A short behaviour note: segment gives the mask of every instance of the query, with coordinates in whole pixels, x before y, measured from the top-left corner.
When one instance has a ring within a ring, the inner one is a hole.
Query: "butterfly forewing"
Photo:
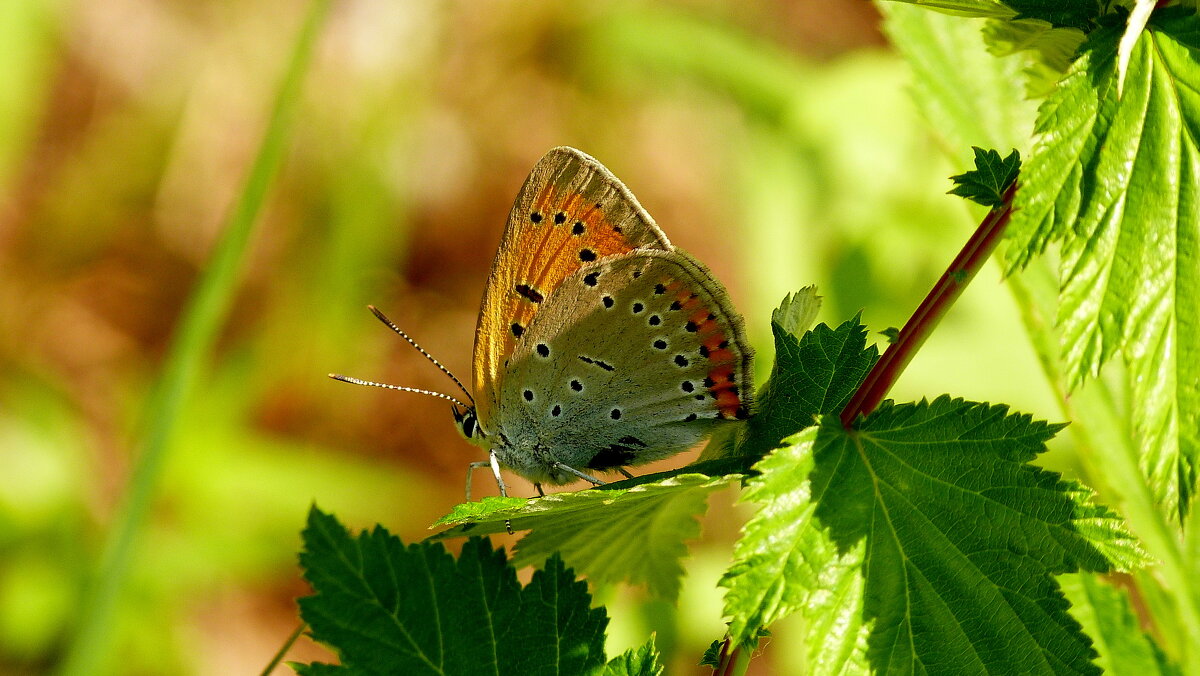
[[[495,400],[500,390],[504,364],[532,326],[534,319],[568,276],[597,260],[638,249],[671,249],[669,241],[625,186],[593,158],[577,150],[561,146],[548,152],[534,167],[513,205],[486,287],[477,328],[474,355],[474,388],[480,426],[489,433]]]
[[[723,422],[745,417],[749,409],[751,356],[739,316],[729,304],[724,290],[700,263],[680,250],[639,250],[593,262],[568,275],[554,293],[545,298],[506,366],[493,425],[506,439],[506,446],[521,451],[501,460],[534,481],[562,482],[573,477],[546,474],[544,456],[578,469],[604,470],[670,456],[695,444]]]

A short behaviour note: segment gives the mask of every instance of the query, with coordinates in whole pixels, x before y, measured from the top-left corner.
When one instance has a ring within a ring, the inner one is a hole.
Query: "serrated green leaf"
[[[802,288],[793,294],[787,294],[776,309],[772,313],[772,322],[780,327],[786,333],[796,336],[801,336],[810,329],[821,307],[822,297],[816,294],[816,285],[811,285]]]
[[[1086,37],[1085,33],[1077,29],[1053,27],[1049,22],[1035,19],[1024,19],[1012,21],[988,21],[983,30],[983,36],[990,52],[995,56],[1002,57],[1022,52],[1031,52],[1037,55],[1039,61],[1061,75],[1069,69],[1080,46]]]
[[[637,648],[632,648],[608,662],[605,666],[602,676],[658,676],[663,673],[663,668],[659,661],[659,654],[655,645],[653,635],[646,643]]]
[[[1137,674],[1141,676],[1177,676],[1182,673],[1159,649],[1152,638],[1143,631],[1125,593],[1088,572],[1061,576],[1059,582],[1071,604],[1070,612],[1083,627],[1099,654],[1097,663],[1107,674]]]
[[[735,562],[718,583],[727,589],[724,612],[730,619],[729,635],[736,644],[747,644],[755,639],[758,629],[798,610],[805,610],[806,630],[803,639],[811,673],[840,674],[864,661],[865,630],[861,615],[862,579],[858,573],[864,549],[859,545],[843,555],[815,521],[816,502],[812,502],[808,477],[813,465],[812,445],[818,428],[811,427],[788,439],[789,445],[774,451],[755,466],[761,475],[748,480],[742,500],[763,505],[745,527],[734,551]]]
[[[715,668],[720,667],[720,657],[721,649],[724,643],[720,638],[712,642],[705,651],[699,663],[699,666],[707,666]]]
[[[997,151],[972,147],[976,169],[950,177],[956,185],[949,193],[967,198],[984,206],[991,207],[1001,206],[1004,202],[1003,194],[1016,179],[1020,166],[1020,155],[1015,149],[1006,157],[1002,159]]]
[[[896,1],[960,17],[983,18],[1011,18],[1017,13],[998,0],[896,0]]]
[[[855,317],[832,330],[823,322],[800,338],[776,322],[771,323],[777,352],[770,377],[758,394],[756,409],[747,424],[734,452],[737,455],[758,457],[781,444],[782,440],[800,430],[813,425],[818,415],[836,411],[845,405],[878,357],[878,351],[874,346],[866,347],[866,330]]]
[[[1062,243],[1059,321],[1065,365],[1072,387],[1092,375],[1114,354],[1122,354],[1130,377],[1135,435],[1141,440],[1142,466],[1164,510],[1178,521],[1185,514],[1194,491],[1200,459],[1200,302],[1200,201],[1197,189],[1200,185],[1200,19],[1169,12],[1154,17],[1133,48],[1123,94],[1117,97],[1116,56],[1120,28],[1101,29],[1092,35],[1075,65],[1039,113],[1037,149],[1027,164],[1009,231],[1014,246],[1008,249],[1010,266],[1021,266],[1053,240]]]
[[[910,671],[1036,673],[1098,673],[1089,641],[1066,611],[1067,604],[1052,575],[1080,570],[1104,571],[1145,559],[1116,516],[1105,507],[1090,503],[1090,493],[1054,473],[1026,464],[1045,449],[1044,443],[1062,426],[1033,421],[1028,415],[1009,414],[1008,408],[941,397],[931,403],[895,405],[887,401],[849,433],[834,416],[823,419],[814,444],[815,465],[810,477],[817,516],[843,553],[864,545],[864,616],[873,623],[867,653],[874,671]]]
[[[1069,69],[1086,35],[1082,30],[1071,28],[1057,28],[1048,22],[1034,19],[1024,19],[1016,21],[994,20],[987,22],[983,30],[983,36],[990,52],[999,58],[1019,53],[1029,54],[1032,58],[1024,71],[1026,79],[1025,93],[1029,99],[1043,99],[1051,94],[1064,73]]]
[[[340,666],[316,662],[308,664],[289,662],[289,666],[295,670],[301,676],[346,676],[346,670]]]
[[[454,527],[435,535],[433,539],[501,532],[507,519],[516,530],[532,530],[518,543],[514,561],[518,565],[534,563],[557,551],[566,562],[596,585],[622,581],[646,585],[653,594],[672,600],[677,596],[683,570],[680,562],[687,553],[685,542],[698,536],[699,526],[695,518],[704,511],[708,494],[742,477],[737,475],[711,477],[701,474],[682,474],[658,481],[621,488],[626,482],[578,492],[552,494],[517,504],[489,499],[456,507],[454,511],[438,520],[434,526],[449,525]]]
[[[930,131],[942,140],[941,146],[956,151],[969,146],[1027,148],[1035,111],[1031,102],[1021,100],[1021,61],[1014,59],[998,59],[988,52],[981,37],[979,23],[919,10],[907,4],[885,2],[877,4],[885,17],[884,30],[913,70],[913,103],[929,122]]]
[[[1086,28],[1100,16],[1100,6],[1096,0],[1004,0],[1005,4],[1017,12],[1015,19],[1037,19],[1046,21],[1056,27]]]
[[[528,674],[595,673],[604,666],[604,632],[608,619],[603,608],[593,608],[585,585],[555,556],[522,588],[502,550],[493,550],[486,539],[470,539],[456,561],[440,544],[421,543],[408,546],[379,526],[354,538],[336,519],[313,508],[303,534],[304,546],[300,559],[304,574],[316,593],[300,600],[301,615],[314,639],[335,649],[342,667],[312,666],[310,674]]]

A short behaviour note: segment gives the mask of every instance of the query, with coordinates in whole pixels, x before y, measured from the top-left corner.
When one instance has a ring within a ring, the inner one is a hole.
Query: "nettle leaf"
[[[999,0],[896,0],[906,4],[910,4],[952,15],[975,18],[1011,18],[1017,13]]]
[[[440,544],[405,544],[379,526],[354,538],[336,519],[313,508],[310,512],[300,559],[306,577],[316,594],[300,599],[301,615],[315,639],[335,649],[342,666],[316,664],[297,667],[302,674],[523,674],[598,673],[604,666],[604,633],[608,620],[603,608],[592,608],[588,590],[558,558],[553,558],[522,588],[502,549],[496,552],[486,539],[470,539],[456,561]]]
[[[983,30],[984,41],[993,55],[1003,57],[1022,52],[1031,52],[1037,55],[1038,61],[1059,74],[1065,73],[1070,67],[1080,46],[1087,36],[1082,30],[1071,28],[1056,28],[1049,22],[1036,19],[1023,19],[1010,21],[995,20],[987,22]]]
[[[558,493],[531,500],[491,498],[461,505],[433,525],[453,527],[434,536],[435,540],[466,535],[484,535],[503,531],[508,520],[516,530],[532,530],[518,543],[514,561],[518,565],[537,563],[557,551],[566,562],[596,585],[623,581],[646,585],[651,593],[672,600],[677,596],[683,571],[681,561],[687,553],[685,542],[700,535],[696,517],[704,511],[708,494],[742,478],[737,474],[711,476],[695,473],[683,473],[646,483],[647,477],[582,491]],[[700,465],[683,469],[696,471]]]
[[[1043,20],[1056,27],[1087,28],[1092,21],[1100,16],[1100,7],[1097,0],[1004,0],[1005,4],[1017,12],[1015,19],[1036,19]]]
[[[1026,79],[1025,92],[1030,99],[1039,100],[1046,98],[1053,92],[1062,76],[1070,67],[1080,46],[1086,37],[1084,31],[1074,28],[1057,28],[1048,22],[1034,19],[1024,19],[1016,21],[994,20],[987,22],[982,32],[990,53],[998,57],[1004,57],[1019,53],[1024,53],[1033,56],[1023,70]]]
[[[844,556],[863,548],[864,616],[872,624],[867,653],[874,671],[907,671],[1041,673],[1099,673],[1091,643],[1067,612],[1067,603],[1053,576],[1078,570],[1098,572],[1141,564],[1147,559],[1114,513],[1091,502],[1091,491],[1027,463],[1045,450],[1045,442],[1062,426],[1033,421],[1028,415],[1010,414],[1007,407],[969,402],[944,396],[930,403],[896,405],[887,401],[850,432],[833,416],[824,418],[813,445],[814,467],[809,477],[816,516]],[[776,499],[795,499],[794,493]]]
[[[1131,49],[1123,91],[1117,89],[1117,54],[1122,28],[1113,26],[1092,33],[1078,60],[1039,112],[1037,148],[1027,164],[1010,229],[1009,266],[1020,267],[1054,240],[1062,245],[1059,317],[1064,359],[1072,388],[1096,373],[1114,353],[1123,355],[1131,385],[1135,436],[1141,441],[1142,465],[1160,502],[1176,519],[1185,515],[1195,486],[1200,455],[1200,302],[1200,202],[1197,198],[1200,179],[1200,18],[1175,12],[1159,12]]]
[[[825,665],[834,673],[854,657],[859,627],[856,611],[826,626],[822,620],[837,617],[836,608],[856,608],[861,589],[854,556],[840,557],[825,536],[811,526],[813,506],[805,501],[811,458],[810,448],[818,415],[840,412],[878,357],[878,349],[866,346],[867,333],[857,317],[833,329],[822,323],[802,336],[798,334],[809,321],[793,322],[793,306],[786,300],[773,316],[776,354],[771,376],[758,395],[758,410],[750,420],[737,452],[754,457],[779,446],[785,438],[808,428],[788,441],[788,446],[766,457],[754,467],[765,474],[748,480],[741,500],[763,504],[757,515],[746,525],[734,553],[735,561],[719,583],[727,589],[724,614],[730,618],[730,637],[740,645],[756,639],[758,629],[804,606],[814,611],[812,628],[830,639],[835,635],[847,638],[847,651],[831,650],[829,642],[822,642],[808,656],[814,668]],[[772,498],[792,487],[802,487],[786,501],[775,503]],[[771,546],[781,536],[787,547]]]
[[[972,147],[976,169],[950,177],[956,186],[947,193],[964,197],[984,206],[991,207],[1001,206],[1004,202],[1003,195],[1016,179],[1020,168],[1020,155],[1015,149],[1006,157],[1002,159],[996,150],[984,150],[978,147]]]
[[[833,329],[822,323],[800,337],[795,330],[799,326],[785,326],[790,315],[790,305],[786,302],[777,310],[772,323],[776,352],[771,375],[758,394],[755,413],[748,421],[735,450],[736,455],[758,457],[780,445],[782,440],[802,429],[814,425],[818,415],[841,410],[879,357],[875,346],[866,347],[867,332],[856,317]]]
[[[1106,673],[1125,674],[1176,676],[1183,672],[1162,653],[1151,637],[1144,632],[1126,594],[1121,590],[1103,582],[1092,574],[1081,573],[1061,576],[1059,581],[1072,605],[1070,612],[1082,625],[1099,653],[1097,663]]]
[[[804,646],[811,674],[838,674],[865,671],[865,629],[861,611],[863,584],[859,574],[864,548],[859,545],[842,554],[815,521],[816,504],[812,499],[808,477],[813,467],[812,447],[818,428],[811,427],[789,438],[788,445],[773,452],[755,466],[761,474],[748,480],[741,500],[762,504],[760,509],[744,528],[734,552],[735,562],[718,583],[728,590],[725,597],[725,615],[730,618],[729,635],[736,644],[749,644],[757,637],[758,629],[801,609],[806,615]]]
[[[648,642],[637,648],[631,649],[616,657],[607,664],[602,672],[602,676],[660,676],[663,672],[663,668],[659,661],[659,655],[652,635]]]

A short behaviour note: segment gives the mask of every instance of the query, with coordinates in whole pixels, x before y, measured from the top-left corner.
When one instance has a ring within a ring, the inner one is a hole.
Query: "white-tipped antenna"
[[[471,405],[466,404],[451,396],[438,392],[418,388],[394,385],[365,380],[338,374],[328,374],[330,378],[348,383],[422,394],[444,399],[452,402],[464,408],[473,408],[474,400],[471,394],[457,377],[439,362],[374,306],[368,305],[369,309],[376,317],[417,350],[455,383],[466,396]]]
[[[329,373],[328,377],[340,381],[358,385],[370,386],[407,392],[418,393],[448,400],[464,408],[471,408],[470,406],[451,396],[438,392],[417,388],[368,381],[352,377],[339,374]]]

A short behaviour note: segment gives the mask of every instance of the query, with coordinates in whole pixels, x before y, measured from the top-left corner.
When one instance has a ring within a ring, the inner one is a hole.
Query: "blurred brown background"
[[[769,312],[785,292],[816,282],[827,300],[819,319],[836,325],[860,310],[874,331],[901,324],[969,233],[976,215],[942,192],[970,160],[965,148],[951,164],[907,101],[905,66],[885,46],[875,8],[867,2],[656,2],[350,0],[334,2],[305,82],[282,170],[273,184],[229,320],[172,437],[165,471],[114,630],[120,674],[255,674],[297,623],[294,597],[306,593],[294,562],[305,511],[313,501],[359,528],[379,521],[408,541],[425,537],[427,525],[461,500],[466,464],[480,455],[456,436],[444,401],[329,382],[329,371],[451,393],[451,383],[366,313],[367,302],[379,307],[461,377],[468,377],[478,299],[507,211],[528,169],[549,147],[566,143],[594,155],[622,178],[676,243],[709,264],[746,315],[762,378],[770,367]],[[181,311],[245,180],[307,3],[278,1],[8,0],[0,5],[0,419],[0,674],[52,672],[72,635],[80,599],[130,477],[136,428]],[[994,269],[974,285],[906,375],[896,398],[953,393],[1055,416],[1037,370]],[[718,579],[745,512],[728,492],[714,498],[678,609],[633,590],[596,590],[614,617],[608,648],[618,653],[654,632],[675,673],[691,673],[707,643],[722,634]],[[784,627],[754,666],[758,673],[794,673]],[[329,656],[303,640],[288,657],[305,660]]]

